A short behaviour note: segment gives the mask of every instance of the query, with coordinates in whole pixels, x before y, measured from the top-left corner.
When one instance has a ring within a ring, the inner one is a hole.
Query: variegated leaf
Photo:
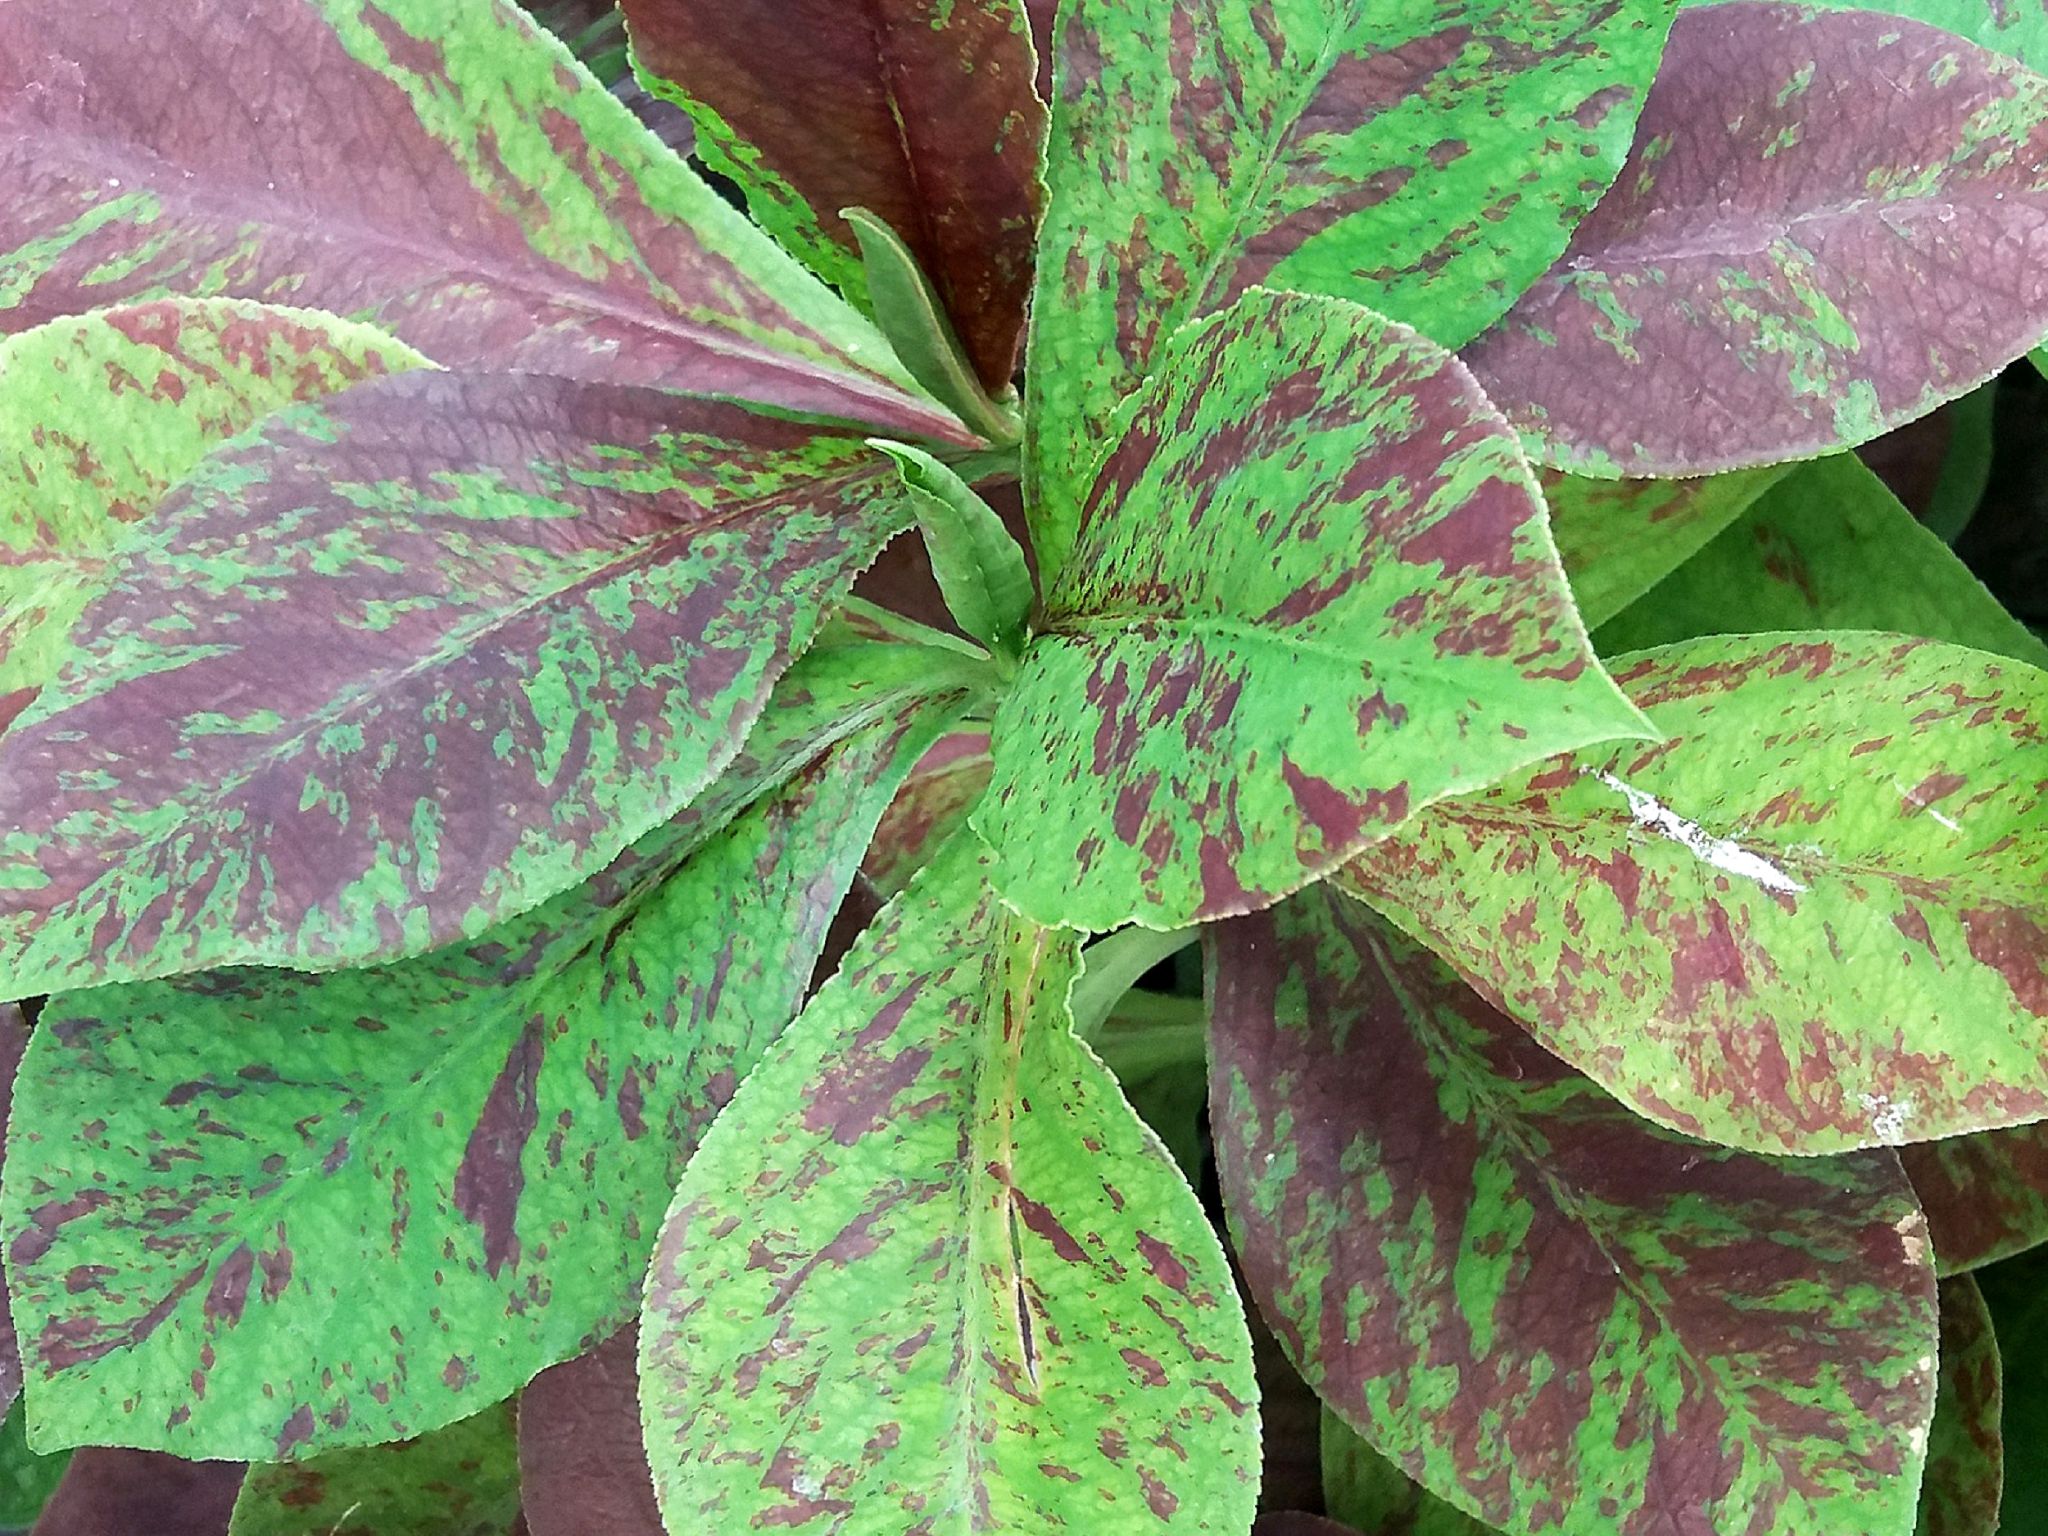
[[[2048,333],[2048,81],[1954,36],[1915,22],[1861,11],[1821,12],[1768,0],[1741,0],[1681,14],[1622,174],[1549,272],[1463,354],[1488,393],[1552,464],[1602,475],[1696,474],[1807,456],[1863,442],[1978,385]]]
[[[1958,34],[1990,50],[2013,58],[2038,72],[2048,72],[2048,7],[2006,0],[1802,0],[1817,9],[1870,11],[1906,17]],[[1723,0],[1680,0],[1685,7],[1719,4]]]
[[[658,385],[867,422],[889,432],[963,439],[959,425],[912,384],[874,330],[748,225],[510,0],[158,0],[141,10],[113,0],[12,0],[0,8],[0,184],[13,189],[0,208],[0,329],[15,330],[94,307],[172,295],[236,297],[316,307],[380,324],[443,364],[538,371],[610,383]]]
[[[1923,1221],[1894,1153],[1881,1150],[1826,1159],[1768,1159],[1709,1146],[1642,1123],[1472,994],[1435,958],[1364,909],[1322,890],[1212,931],[1212,1114],[1223,1193],[1248,1285],[1291,1355],[1328,1404],[1435,1493],[1504,1530],[1584,1533],[1753,1532],[1903,1536],[1910,1531],[1935,1389],[1935,1284]]]
[[[412,373],[274,416],[258,435],[213,453],[164,506],[154,535],[126,549],[74,634],[72,660],[0,742],[0,996],[248,963],[326,966],[400,957],[474,935],[597,872],[626,845],[685,806],[736,752],[779,674],[879,547],[909,520],[893,466],[871,449],[718,404],[534,376]]]
[[[1940,1287],[1939,1379],[1915,1536],[1991,1536],[2000,1529],[1999,1510],[2003,1478],[2002,1377],[1999,1347],[1984,1299],[1974,1279],[1962,1276],[1945,1280]]]
[[[418,1439],[370,1448],[339,1451],[307,1462],[252,1466],[236,1501],[227,1536],[527,1536],[522,1521],[514,1406],[507,1401]]]
[[[2048,1242],[2048,1120],[2008,1129],[1987,1131],[1902,1147],[1901,1156],[1928,1218],[1938,1268],[1944,1276],[1975,1270]]]
[[[1319,1439],[1323,1484],[1328,1507],[1333,1514],[1372,1536],[1493,1536],[1495,1529],[1428,1491],[1333,1412],[1323,1408]]]
[[[380,331],[320,314],[234,301],[164,301],[66,318],[0,341],[0,729],[54,676],[70,626],[101,582],[112,550],[211,449],[275,410],[342,390],[369,377],[424,366],[425,358]]]
[[[887,895],[895,895],[961,829],[986,787],[990,775],[989,738],[985,729],[960,730],[936,744],[910,775],[878,827],[862,867],[863,874]]]
[[[2048,673],[1961,648],[1882,635],[1827,634],[1697,640],[1617,661],[1616,679],[1666,735],[1661,743],[1563,756],[1481,795],[1437,806],[1344,869],[1339,881],[1429,943],[1554,1050],[1650,1118],[1711,1140],[1768,1151],[1817,1152],[1938,1137],[2048,1116],[2048,817]]]
[[[1677,0],[1447,0],[1396,6],[1349,0],[1274,5],[1268,0],[1069,0],[1059,29],[1055,129],[1047,170],[1051,191],[1034,302],[1027,479],[1034,482],[1033,533],[1046,569],[1057,569],[1072,541],[1081,496],[1111,437],[1110,412],[1153,368],[1160,348],[1184,322],[1225,306],[1252,285],[1335,295],[1371,306],[1453,348],[1482,331],[1539,274],[1618,171]]]
[[[1258,291],[1174,338],[1128,411],[1080,513],[1080,543],[1044,594],[1034,641],[993,725],[994,779],[972,822],[998,852],[997,879],[1006,899],[1039,921],[1106,930],[1132,919],[1162,929],[1249,910],[1298,888],[1435,799],[1479,787],[1553,751],[1645,730],[1592,658],[1550,539],[1540,496],[1513,439],[1454,359],[1413,332],[1341,300]]]
[[[1243,1532],[1252,1514],[1258,1460],[1250,1348],[1224,1255],[1194,1195],[1068,1024],[1066,997],[1079,963],[1076,940],[1010,915],[986,884],[986,860],[971,837],[957,840],[887,909],[717,1123],[685,1173],[649,1273],[640,1370],[650,1460],[670,1530],[778,1529],[849,1536],[957,1536],[990,1531]]]
[[[684,817],[654,832],[595,880],[465,945],[394,965],[318,976],[244,970],[67,995],[45,1013],[24,1072],[4,1193],[5,1227],[41,1445],[120,1440],[193,1454],[280,1460],[419,1434],[472,1413],[623,1323],[675,1179],[697,1138],[798,1007],[831,917],[894,787],[949,719],[931,658],[858,648],[801,663],[736,767]]]
[[[1038,179],[1047,115],[1033,88],[1034,56],[1024,11],[1015,0],[623,0],[638,70],[656,93],[688,109],[697,125],[696,152],[741,188],[755,217],[790,251],[850,295],[866,296],[858,245],[840,210],[867,208],[903,238],[937,290],[986,390],[1007,389],[1017,362],[1042,190]]]

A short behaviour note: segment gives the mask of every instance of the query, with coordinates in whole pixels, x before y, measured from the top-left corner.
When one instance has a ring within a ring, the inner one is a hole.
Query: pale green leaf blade
[[[304,1462],[252,1466],[237,1499],[227,1536],[520,1536],[520,1488],[514,1405],[508,1401],[422,1437],[389,1445],[339,1451]]]
[[[1012,664],[1023,647],[1027,622],[1035,594],[1024,554],[995,511],[944,463],[916,447],[875,439],[871,443],[896,463],[914,504],[935,578],[960,629]]]

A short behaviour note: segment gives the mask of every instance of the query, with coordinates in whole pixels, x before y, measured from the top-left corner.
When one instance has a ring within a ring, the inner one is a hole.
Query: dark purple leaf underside
[[[1915,1536],[1991,1536],[1998,1530],[2004,1466],[2002,1365],[1991,1317],[1976,1282],[1965,1275],[1945,1280],[1940,1287],[1939,1382]],[[2024,1454],[2038,1454],[2035,1447],[2027,1446]]]
[[[1976,1269],[2048,1241],[2048,1121],[1902,1147],[1901,1156],[1928,1218],[1937,1264],[1944,1275]]]
[[[1007,388],[1015,367],[1030,283],[1046,113],[1034,90],[1032,47],[1017,0],[622,0],[641,71],[678,89],[699,112],[700,153],[736,136],[729,167],[772,232],[791,222],[812,226],[797,233],[837,247],[839,259],[857,266],[858,245],[839,211],[856,205],[877,214],[906,241],[937,290],[987,390]],[[762,207],[780,191],[805,206]]]
[[[1978,385],[2048,332],[2048,82],[1955,36],[1904,18],[1746,1],[1683,12],[1638,125],[1634,150],[1611,191],[1577,229],[1565,254],[1465,356],[1502,410],[1560,466],[1605,474],[1685,474],[1766,463],[1860,443]]]
[[[27,1042],[28,1030],[20,1008],[14,1003],[0,1003],[0,1126],[4,1126],[10,1112],[13,1084]],[[22,1387],[22,1360],[4,1282],[0,1282],[0,1415],[4,1415],[13,1404]],[[4,1131],[0,1131],[0,1147],[4,1147]]]
[[[158,0],[144,8],[109,0],[10,0],[0,17],[0,328],[14,330],[94,307],[168,295],[241,297],[320,308],[378,322],[445,365],[514,368],[720,394],[868,422],[895,432],[958,437],[959,426],[909,388],[873,332],[742,221],[523,14],[502,0]]]
[[[525,1518],[533,1536],[664,1536],[642,1441],[636,1361],[637,1329],[631,1325],[585,1355],[543,1371],[521,1392],[518,1421],[519,1457]]]
[[[1442,963],[1363,909],[1321,890],[1212,932],[1212,1112],[1222,1184],[1246,1278],[1263,1311],[1323,1399],[1432,1490],[1505,1530],[1898,1532],[1909,1519],[1934,1389],[1935,1288],[1924,1224],[1893,1153],[1883,1150],[1829,1159],[1769,1159],[1701,1144],[1641,1122],[1463,987]]]
[[[164,505],[162,537],[130,550],[75,632],[74,660],[0,742],[0,852],[26,871],[0,883],[0,990],[17,994],[236,963],[336,964],[395,957],[470,936],[584,878],[692,798],[736,752],[778,676],[859,570],[904,522],[892,468],[862,446],[703,401],[536,377],[420,373],[381,381],[276,417],[259,436],[217,453]]]
[[[63,1479],[34,1527],[34,1536],[216,1536],[227,1536],[230,1516],[243,1476],[243,1467],[233,1462],[188,1462],[157,1452],[90,1446],[73,1455]]]

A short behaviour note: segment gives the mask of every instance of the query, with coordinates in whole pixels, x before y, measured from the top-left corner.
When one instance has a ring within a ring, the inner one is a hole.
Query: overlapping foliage
[[[12,1085],[0,1225],[11,1317],[0,1372],[36,1450],[110,1446],[247,1462],[233,1533],[423,1533],[1339,1531],[1307,1513],[1260,1519],[1258,1323],[1325,1406],[1327,1510],[1365,1531],[1989,1535],[2003,1479],[1997,1264],[2048,1234],[2048,652],[1848,450],[1981,386],[2048,332],[2048,33],[1996,4],[1289,0],[620,0],[545,11],[640,83],[604,80],[508,0],[7,0],[0,12],[0,1079]],[[862,573],[913,536],[943,611]],[[634,118],[630,93],[688,114],[694,162]]]

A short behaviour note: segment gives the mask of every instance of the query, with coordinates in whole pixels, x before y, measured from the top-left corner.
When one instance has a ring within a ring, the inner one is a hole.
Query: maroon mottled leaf
[[[466,937],[583,879],[690,800],[737,751],[776,679],[867,560],[908,520],[892,465],[860,444],[704,401],[534,376],[413,373],[289,411],[208,460],[162,508],[160,537],[129,548],[74,633],[74,659],[0,741],[0,855],[22,870],[0,881],[0,968],[17,994],[245,962],[326,966],[415,953]]]
[[[11,1003],[0,1003],[0,1149],[5,1145],[4,1125],[10,1113],[13,1084],[27,1041],[27,1026],[19,1007]],[[0,1417],[4,1415],[14,1402],[22,1386],[22,1361],[4,1280],[0,1280]]]
[[[1928,1217],[1938,1269],[1944,1276],[1976,1269],[2048,1241],[2048,1121],[1910,1145],[1901,1149],[1902,1159]]]
[[[2000,1529],[1999,1515],[2004,1472],[2004,1449],[2001,1425],[2003,1398],[2000,1351],[1982,1292],[1969,1276],[1946,1279],[1940,1287],[1939,1381],[1915,1536],[1990,1536]]]
[[[642,1440],[636,1361],[637,1329],[630,1326],[585,1355],[540,1373],[521,1394],[519,1409],[519,1455],[525,1515],[532,1536],[664,1536]]]
[[[317,307],[378,323],[448,366],[486,365],[727,395],[869,422],[895,432],[960,437],[959,425],[917,391],[870,326],[809,278],[633,120],[630,112],[506,0],[70,0],[10,0],[0,8],[0,329],[15,330],[92,307],[170,295],[239,297]]]
[[[1742,0],[1680,15],[1626,166],[1551,270],[1465,355],[1491,396],[1553,463],[1594,474],[1684,474],[1759,464],[1861,443],[1976,386],[2048,332],[2048,81],[1951,34],[1899,17]]]
[[[1249,1287],[1302,1371],[1332,1408],[1434,1493],[1506,1531],[1896,1533],[1909,1527],[1934,1391],[1935,1286],[1923,1221],[1893,1152],[1881,1150],[1826,1159],[1770,1159],[1699,1143],[1641,1121],[1472,994],[1440,961],[1369,912],[1323,889],[1210,932],[1212,1115],[1223,1192]]]
[[[234,1462],[191,1462],[157,1452],[89,1446],[74,1453],[65,1476],[34,1527],[34,1536],[227,1536],[230,1516],[243,1476],[243,1466]]]
[[[1033,86],[1033,49],[1023,10],[1014,0],[623,0],[642,78],[690,111],[698,128],[696,152],[742,188],[756,217],[789,248],[849,293],[863,293],[858,245],[840,210],[859,206],[877,215],[904,239],[937,290],[986,389],[1006,388],[1014,371],[1030,282],[1046,112]]]
[[[913,771],[882,820],[863,864],[863,873],[886,894],[897,893],[963,823],[987,785],[991,769],[988,732],[984,729],[957,731],[935,745]]]

